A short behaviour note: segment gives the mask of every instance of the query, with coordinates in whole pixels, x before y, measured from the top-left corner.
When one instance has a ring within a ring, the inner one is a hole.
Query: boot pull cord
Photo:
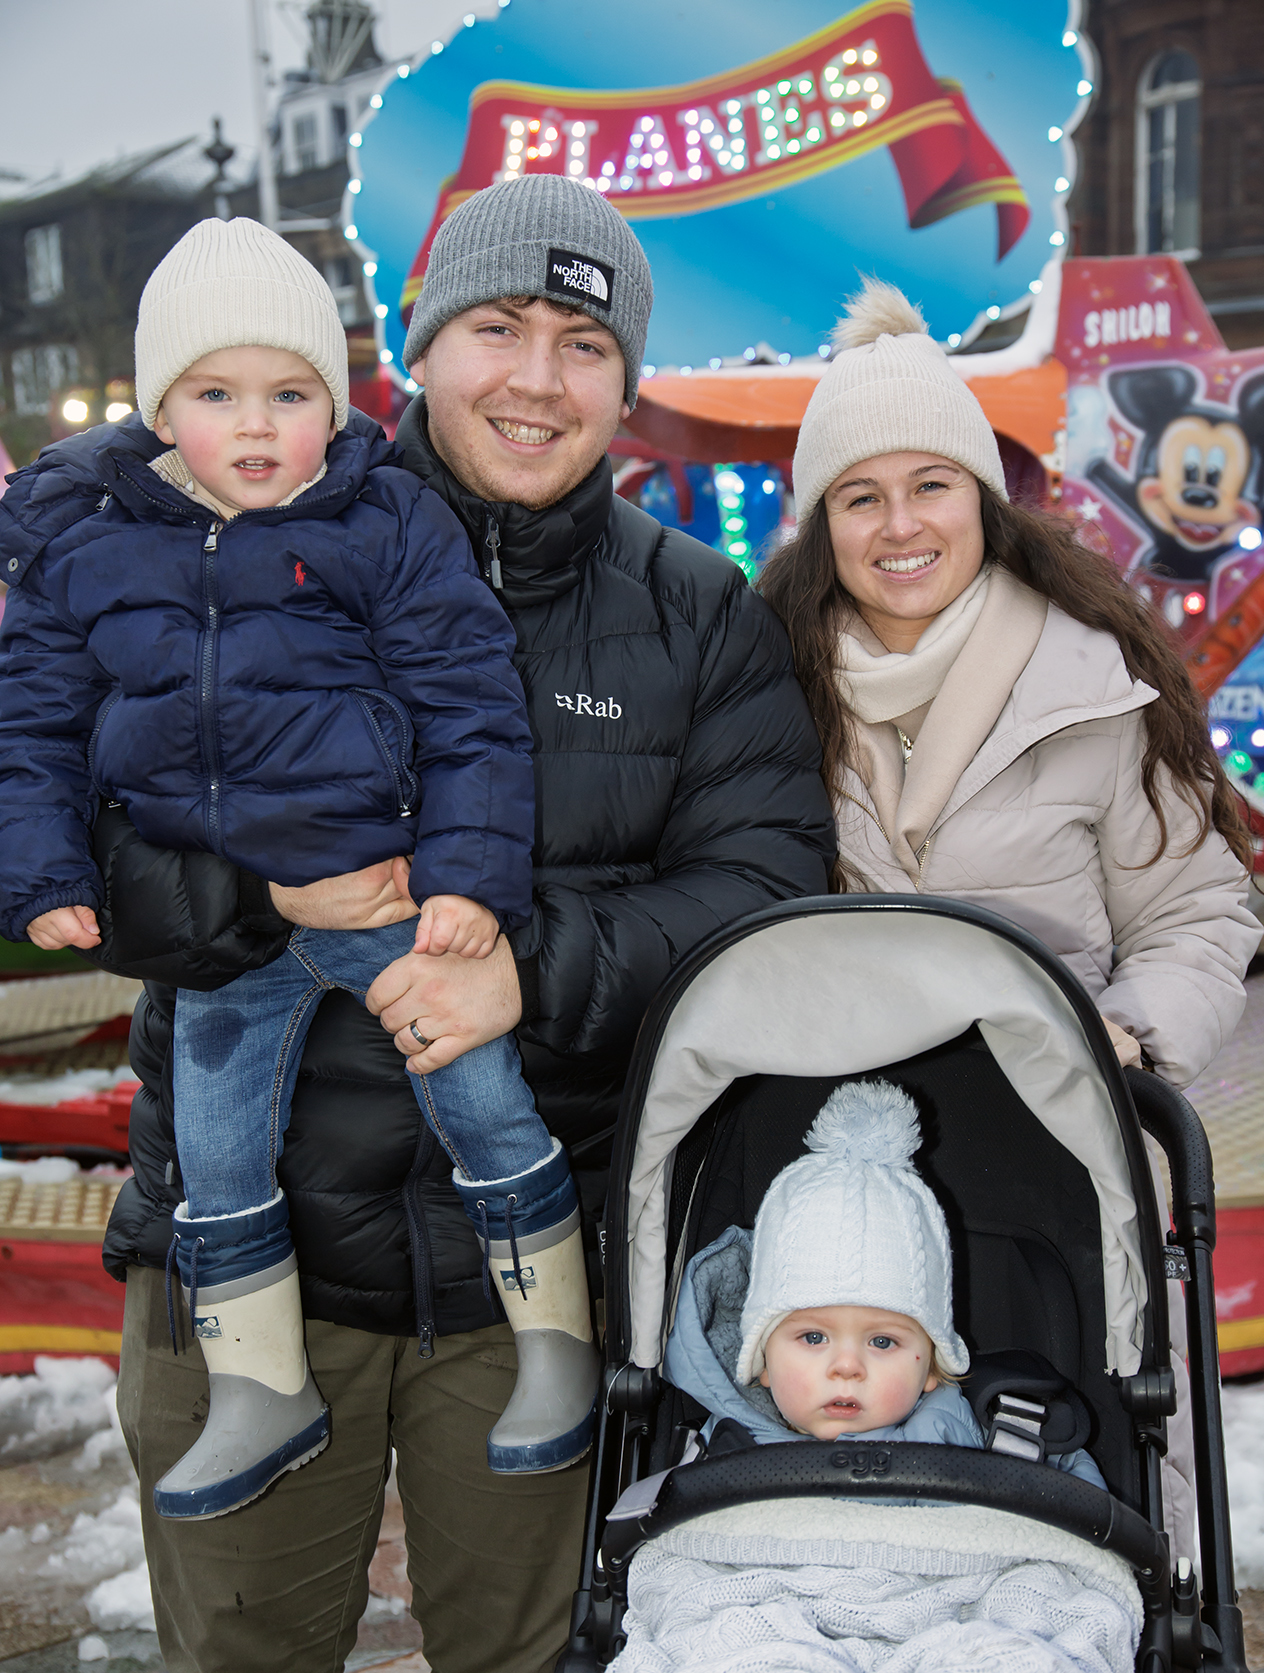
[[[197,1332],[196,1310],[197,1306],[197,1267],[198,1253],[205,1245],[205,1238],[199,1237],[194,1240],[191,1258],[190,1281],[190,1315],[193,1334],[196,1338]]]
[[[481,1242],[482,1246],[482,1283],[484,1298],[490,1302],[492,1298],[490,1279],[490,1232],[487,1205],[484,1199],[478,1199],[476,1205],[481,1214],[482,1226]]]
[[[167,1314],[173,1353],[177,1358],[179,1352],[177,1340],[175,1311],[172,1288],[172,1278],[179,1241],[178,1231],[173,1236],[167,1252],[165,1269]]]
[[[511,1193],[507,1196],[504,1212],[504,1222],[509,1243],[515,1280],[520,1295],[523,1300],[527,1300],[512,1215],[514,1206],[518,1200],[516,1194]],[[484,1298],[490,1301],[492,1296],[490,1278],[490,1245],[491,1239],[487,1205],[484,1199],[477,1199],[476,1205],[480,1212],[482,1223],[482,1279]]]
[[[519,1294],[524,1304],[527,1299],[526,1289],[524,1284],[512,1216],[513,1207],[518,1200],[516,1194],[510,1192],[506,1199],[504,1218],[507,1235],[510,1247],[513,1270]]]

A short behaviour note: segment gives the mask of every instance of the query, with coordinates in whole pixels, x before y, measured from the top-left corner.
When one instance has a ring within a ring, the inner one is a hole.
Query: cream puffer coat
[[[1106,1016],[1137,1038],[1164,1079],[1184,1087],[1204,1069],[1229,1037],[1245,1006],[1242,976],[1260,940],[1261,926],[1246,906],[1247,878],[1222,838],[1214,832],[1192,853],[1185,854],[1198,825],[1195,816],[1169,785],[1163,797],[1169,835],[1163,856],[1147,866],[1159,843],[1158,823],[1141,784],[1146,708],[1159,694],[1129,675],[1117,642],[1050,605],[1036,645],[986,738],[960,776],[916,853],[920,869],[915,882],[900,864],[881,823],[875,799],[858,772],[846,771],[838,804],[839,852],[873,891],[939,894],[990,909],[1028,930],[1064,959]]]

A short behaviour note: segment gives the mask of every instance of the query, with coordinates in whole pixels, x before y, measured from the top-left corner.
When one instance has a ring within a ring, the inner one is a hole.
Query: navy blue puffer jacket
[[[297,886],[415,850],[413,897],[449,892],[481,901],[510,929],[530,916],[533,795],[530,737],[508,618],[478,575],[466,534],[441,498],[396,464],[380,429],[356,413],[330,446],[325,476],[289,506],[242,513],[226,525],[148,468],[161,446],[136,417],[63,444],[17,475],[0,505],[0,574],[11,586],[0,641],[0,935],[19,940],[31,918],[61,905],[102,903],[89,837],[99,797],[124,803],[143,838],[165,848],[211,851],[268,880]]]

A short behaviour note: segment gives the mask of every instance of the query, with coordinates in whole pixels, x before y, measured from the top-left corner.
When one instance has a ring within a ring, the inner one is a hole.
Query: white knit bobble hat
[[[338,430],[346,425],[349,407],[347,340],[332,293],[318,271],[281,237],[254,220],[239,218],[228,222],[209,218],[191,228],[154,269],[141,295],[135,344],[137,402],[145,424],[151,429],[168,388],[198,359],[220,349],[256,345],[286,350],[305,358],[327,384],[333,398],[333,417]]]
[[[908,1095],[887,1081],[848,1083],[833,1091],[805,1138],[810,1153],[783,1170],[770,1185],[756,1219],[748,1289],[741,1320],[742,1344],[735,1377],[740,1387],[756,1381],[764,1368],[764,1352],[769,1336],[789,1313],[812,1307],[855,1306],[884,1309],[915,1319],[931,1338],[944,1368],[958,1375],[969,1368],[969,1353],[953,1326],[950,1245],[943,1211],[910,1162],[921,1137],[916,1109]]]
[[[1004,500],[1008,498],[996,437],[977,399],[930,335],[921,313],[896,287],[867,277],[862,291],[850,301],[833,337],[838,351],[818,383],[802,420],[792,469],[798,525],[804,526],[827,488],[845,471],[862,460],[899,452],[929,453],[953,460],[974,474]]]

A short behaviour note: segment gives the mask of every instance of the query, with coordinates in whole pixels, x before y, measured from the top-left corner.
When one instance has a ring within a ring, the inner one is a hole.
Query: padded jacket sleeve
[[[1221,836],[1214,831],[1189,853],[1198,821],[1163,773],[1159,782],[1169,830],[1165,851],[1153,864],[1147,864],[1159,846],[1159,826],[1140,781],[1146,734],[1142,714],[1129,716],[1121,736],[1115,795],[1096,829],[1107,888],[1106,902],[1115,942],[1115,963],[1110,982],[1098,1002],[1101,1012],[1141,1042],[1159,1074],[1180,1088],[1189,1084],[1213,1059],[1236,1027],[1246,1001],[1242,977],[1260,942],[1261,926],[1246,905],[1248,879]]]
[[[90,650],[81,629],[61,611],[43,583],[42,566],[36,565],[9,591],[0,643],[0,935],[12,941],[25,940],[27,923],[54,908],[80,904],[96,908],[101,904],[101,881],[92,857],[89,824],[95,807],[88,762],[91,737],[99,708],[109,692],[109,683]]]
[[[406,705],[413,722],[421,799],[411,891],[418,904],[433,893],[463,895],[491,909],[504,929],[519,926],[530,919],[534,793],[530,733],[521,681],[513,666],[514,632],[504,611],[476,571],[467,536],[439,495],[424,490],[415,500],[401,533],[401,550],[376,605],[371,640],[391,693]]]
[[[655,990],[684,953],[718,928],[777,901],[825,893],[836,844],[833,818],[819,773],[820,748],[781,625],[735,567],[707,618],[695,622],[701,660],[694,709],[672,804],[654,859],[653,880],[586,893],[549,882],[537,887],[532,927],[513,938],[521,966],[538,957],[538,1013],[523,1030],[527,1038],[563,1056],[626,1051]]]

